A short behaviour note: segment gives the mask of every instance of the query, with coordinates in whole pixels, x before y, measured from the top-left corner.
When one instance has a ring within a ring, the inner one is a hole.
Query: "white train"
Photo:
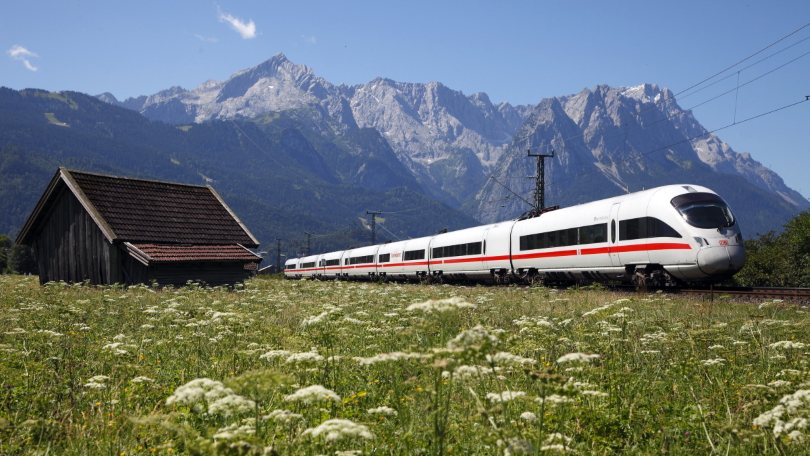
[[[746,256],[739,226],[726,202],[710,189],[695,185],[670,185],[561,209],[549,210],[538,216],[513,220],[420,238],[291,259],[285,263],[285,278],[311,277],[320,279],[381,280],[473,281],[507,283],[512,281],[583,282],[619,281],[652,286],[672,286],[687,282],[718,282],[731,276],[744,266]]]

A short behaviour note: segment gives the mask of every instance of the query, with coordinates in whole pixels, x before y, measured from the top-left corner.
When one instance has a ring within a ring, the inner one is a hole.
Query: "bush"
[[[32,247],[18,244],[11,245],[11,247],[8,254],[7,267],[12,273],[29,274],[38,274],[38,268],[36,259]]]
[[[745,286],[804,287],[810,287],[810,211],[805,211],[784,225],[785,230],[778,234],[774,231],[761,235],[759,239],[745,241],[747,259],[746,265],[741,272],[736,275],[734,281],[736,285]]]

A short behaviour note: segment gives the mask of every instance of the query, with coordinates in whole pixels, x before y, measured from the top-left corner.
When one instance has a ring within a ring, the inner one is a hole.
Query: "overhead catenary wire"
[[[737,66],[759,54],[792,36],[802,30],[810,26],[809,22],[765,47],[741,60],[689,87],[671,95],[645,108],[641,109],[634,113],[617,120],[618,124],[623,121],[632,117],[637,117],[638,115],[690,90],[699,86],[725,72]],[[612,125],[606,125],[592,130],[584,131],[583,133],[566,138],[562,140],[563,143],[586,135],[607,127]],[[780,51],[745,68],[749,68],[799,43],[796,43]],[[552,146],[551,143],[546,145],[538,146],[538,148],[547,148]],[[566,150],[566,146],[561,148],[558,146],[557,151]],[[529,139],[529,136],[518,140],[525,141]]]
[[[624,123],[624,131],[619,134],[602,138],[604,141],[621,137],[625,137],[625,147],[626,145],[626,139],[628,134],[637,132],[646,129],[683,113],[704,105],[717,99],[732,93],[738,93],[739,89],[775,72],[776,71],[809,55],[809,51],[773,69],[731,89],[707,100],[703,101],[684,110],[680,110],[672,113],[652,122],[644,124],[639,123],[640,127],[629,131],[626,130],[627,123]],[[588,147],[584,145],[572,145],[561,148],[561,150],[568,150],[580,147]],[[503,179],[523,179],[518,177],[500,177]],[[736,123],[736,102],[734,117]],[[606,128],[601,126],[599,129]]]
[[[696,135],[644,153],[632,156],[618,161],[614,161],[613,164],[623,163],[649,155],[693,140],[740,124],[789,108],[803,103],[810,102],[810,97],[804,100],[786,105],[776,109],[750,117],[741,121],[732,123],[719,128]],[[602,167],[552,182],[554,184],[570,180],[599,171],[603,171]]]

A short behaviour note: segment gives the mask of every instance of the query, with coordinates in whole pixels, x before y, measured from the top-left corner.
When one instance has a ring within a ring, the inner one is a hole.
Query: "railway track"
[[[726,295],[749,298],[772,299],[780,299],[788,301],[797,301],[810,302],[810,288],[790,288],[768,287],[712,287],[702,287],[700,288],[686,288],[676,291],[676,293],[702,295],[706,297],[714,296],[715,297]]]
[[[734,287],[718,286],[712,287],[707,286],[703,287],[683,288],[650,288],[645,291],[652,292],[661,290],[666,293],[696,295],[701,296],[705,299],[719,298],[722,296],[732,296],[745,299],[779,299],[784,301],[810,303],[810,288],[772,287]],[[617,291],[628,292],[640,291],[635,286],[629,285],[611,285],[607,288]]]

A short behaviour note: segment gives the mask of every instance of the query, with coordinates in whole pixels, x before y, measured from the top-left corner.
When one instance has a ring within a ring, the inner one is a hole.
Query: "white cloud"
[[[306,37],[308,36],[302,35],[301,34],[302,39],[306,42],[312,44],[316,44],[316,37],[314,36]]]
[[[255,23],[251,20],[247,22],[242,21],[242,20],[231,15],[220,11],[219,14],[219,21],[227,23],[245,39],[251,39],[257,36]]]
[[[30,57],[38,57],[37,53],[34,53],[19,45],[14,45],[6,52],[14,59],[22,61],[26,68],[32,71],[36,71],[39,69],[33,66],[28,59]]]
[[[216,37],[212,37],[208,38],[198,34],[193,35],[198,39],[202,41],[209,42],[218,42],[218,40]]]

